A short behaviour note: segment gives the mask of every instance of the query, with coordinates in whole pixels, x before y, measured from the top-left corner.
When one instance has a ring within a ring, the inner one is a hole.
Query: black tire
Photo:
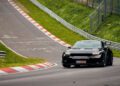
[[[106,60],[102,60],[104,61],[98,66],[102,67],[106,67],[107,65],[107,64]]]
[[[68,68],[70,68],[70,65],[66,64],[63,63],[63,65],[62,63],[63,67]]]
[[[113,64],[113,55],[112,51],[108,50],[107,59],[107,66],[112,66]]]
[[[63,67],[67,68],[71,68],[70,67],[69,63],[68,65],[66,61],[66,64],[64,61],[67,59],[62,58],[62,63]]]
[[[114,65],[113,64],[113,58],[111,57],[112,58],[108,59],[107,65],[110,66]]]

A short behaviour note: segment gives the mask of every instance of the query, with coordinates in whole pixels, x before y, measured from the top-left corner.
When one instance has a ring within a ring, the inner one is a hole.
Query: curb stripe
[[[18,67],[20,66],[16,67],[5,68],[1,68],[0,71],[0,75],[4,75],[17,73],[30,72],[28,71],[40,70],[47,69],[58,65],[55,63],[51,63],[47,62],[42,64],[40,63],[41,64],[30,65],[24,66]]]
[[[13,0],[8,0],[9,3],[22,15],[30,22],[37,28],[50,38],[61,45],[66,47],[70,46],[72,46],[64,42],[55,36],[50,33],[50,32],[45,29],[38,23],[25,12],[18,6],[16,4]]]
[[[29,67],[34,68],[32,69],[36,70],[40,68],[34,65],[29,65]]]
[[[18,72],[16,70],[9,68],[2,68],[1,70],[7,73],[11,73]]]
[[[40,68],[44,68],[44,66],[40,65],[36,64],[38,65],[34,65]]]
[[[52,65],[48,63],[43,64],[47,66],[48,66],[48,67]]]
[[[7,74],[7,73],[1,70],[0,71],[0,75],[2,75]]]
[[[28,66],[21,66],[24,68],[31,71],[31,70],[35,70],[34,69]]]
[[[53,64],[48,62],[41,64],[30,65],[18,67],[1,68],[0,71],[0,75],[4,75],[12,73],[24,72],[28,72],[34,70],[47,69],[51,67],[57,66],[57,64]],[[30,22],[37,28],[50,38],[56,42],[64,46],[68,44],[64,42],[60,40],[60,39],[53,35],[38,23],[27,14],[22,10],[20,10],[22,9],[18,7],[12,0],[8,0],[9,3],[21,14]],[[5,45],[2,41],[1,42]],[[10,50],[14,51],[11,49],[10,49]],[[19,55],[23,56],[20,54],[19,54]],[[14,52],[16,53],[15,50]]]
[[[39,65],[44,67],[44,69],[50,68],[44,64],[39,64]]]
[[[30,71],[22,67],[10,67],[13,69],[17,71],[18,72],[27,72]]]

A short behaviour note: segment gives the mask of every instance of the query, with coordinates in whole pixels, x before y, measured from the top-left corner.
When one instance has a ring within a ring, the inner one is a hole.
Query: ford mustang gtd
[[[62,63],[63,67],[67,67],[68,68],[72,66],[70,65],[77,65],[81,66],[82,65],[95,66],[99,66],[103,67],[108,66],[112,66],[113,62],[113,54],[109,47],[108,48],[108,43],[106,42],[94,40],[82,40],[84,41],[79,41],[75,43],[72,47],[68,47],[68,48],[64,53],[63,51],[62,58]]]

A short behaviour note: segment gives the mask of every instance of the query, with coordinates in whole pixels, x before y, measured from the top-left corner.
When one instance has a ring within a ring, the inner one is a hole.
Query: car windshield
[[[86,40],[82,41],[76,42],[72,48],[101,48],[102,46],[101,47],[101,42],[100,41],[92,40]]]

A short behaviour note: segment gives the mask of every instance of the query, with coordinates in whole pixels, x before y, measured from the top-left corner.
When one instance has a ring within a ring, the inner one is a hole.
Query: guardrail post
[[[6,56],[6,52],[4,51],[0,51],[0,58],[3,57],[5,57]]]
[[[106,18],[107,14],[107,2],[108,1],[104,0],[104,15]]]

